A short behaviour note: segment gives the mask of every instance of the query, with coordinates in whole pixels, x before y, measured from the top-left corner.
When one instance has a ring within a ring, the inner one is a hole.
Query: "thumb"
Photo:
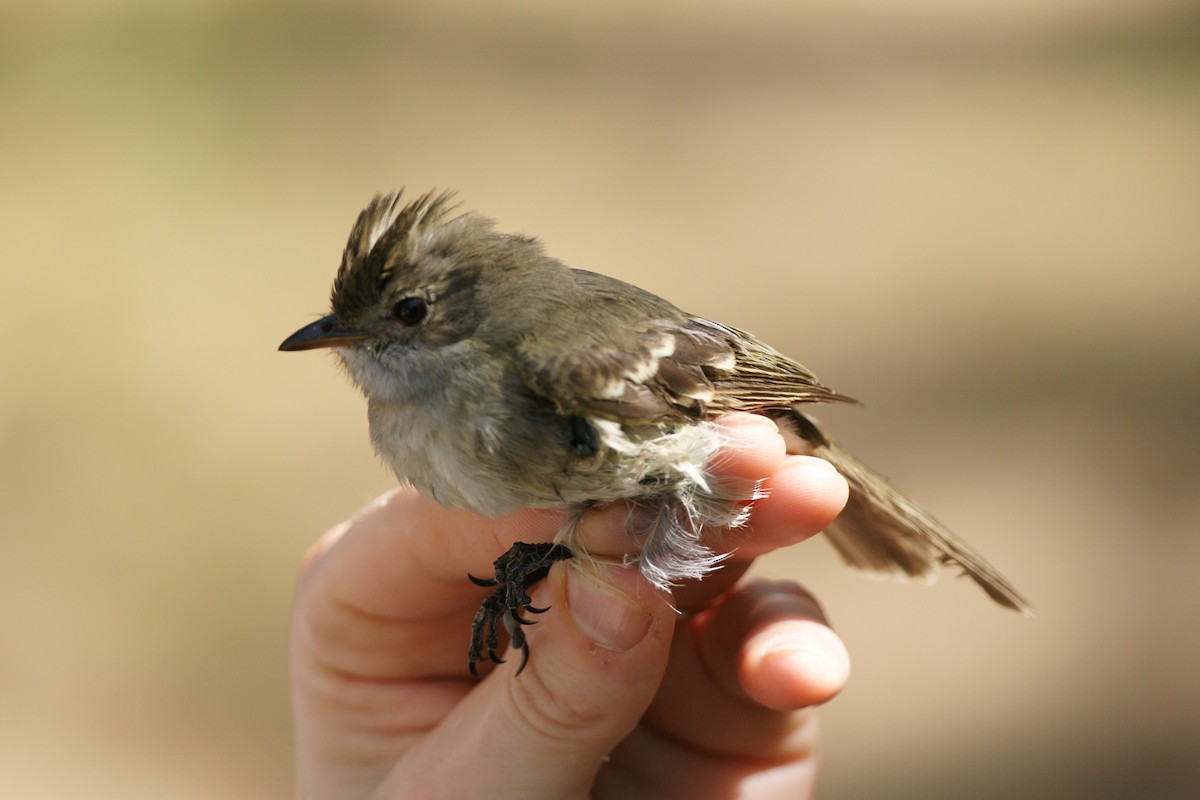
[[[572,561],[558,564],[532,593],[535,607],[552,606],[548,613],[530,616],[538,624],[525,627],[532,653],[523,673],[516,675],[521,653],[509,651],[506,664],[494,669],[408,757],[405,772],[420,784],[404,780],[404,790],[414,796],[487,797],[491,800],[538,797],[588,798],[595,775],[611,751],[636,725],[656,693],[666,666],[676,616],[665,595],[646,582],[636,568],[583,564]],[[434,791],[429,794],[414,790],[416,784]]]

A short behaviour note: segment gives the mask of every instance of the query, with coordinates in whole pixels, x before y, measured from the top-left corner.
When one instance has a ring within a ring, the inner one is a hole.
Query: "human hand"
[[[737,549],[724,567],[703,581],[682,585],[670,597],[652,588],[634,568],[560,563],[531,592],[535,605],[554,609],[527,630],[534,653],[520,677],[510,663],[477,682],[466,674],[465,655],[470,622],[484,592],[467,583],[465,573],[486,574],[493,559],[516,541],[550,541],[567,517],[559,512],[525,510],[498,520],[443,508],[408,489],[395,490],[325,536],[308,554],[299,583],[292,632],[291,659],[299,794],[315,798],[447,798],[728,797],[789,797],[811,794],[815,771],[813,707],[837,695],[848,677],[848,655],[811,596],[790,582],[738,582],[754,557],[812,536],[832,520],[846,500],[846,482],[822,460],[787,455],[772,422],[740,413],[721,420],[731,442],[718,458],[720,480],[748,484],[764,478],[768,496],[756,502],[750,528],[720,532],[720,550]],[[629,549],[623,506],[616,505],[584,515],[581,538],[596,555],[618,555]]]

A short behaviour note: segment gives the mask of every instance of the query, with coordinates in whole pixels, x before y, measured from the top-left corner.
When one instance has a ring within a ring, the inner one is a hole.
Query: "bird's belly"
[[[488,516],[498,516],[526,507],[571,509],[626,499],[668,500],[681,494],[713,497],[721,492],[712,486],[706,467],[720,446],[719,428],[707,422],[667,425],[624,426],[614,421],[591,417],[588,421],[598,434],[599,446],[594,453],[580,454],[542,425],[525,420],[456,417],[426,403],[402,408],[372,408],[370,415],[372,440],[378,453],[400,479],[446,507],[469,509]]]
[[[516,481],[502,469],[482,458],[477,445],[478,420],[458,419],[442,410],[425,405],[414,405],[402,408],[372,409],[370,415],[371,438],[377,452],[401,482],[410,484],[424,495],[449,508],[463,508],[488,516],[499,516],[530,504]]]

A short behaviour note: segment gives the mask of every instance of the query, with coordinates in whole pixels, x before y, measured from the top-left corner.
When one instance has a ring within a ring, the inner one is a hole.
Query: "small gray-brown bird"
[[[747,333],[682,311],[662,298],[601,274],[570,268],[550,257],[532,237],[496,232],[491,221],[474,213],[454,215],[449,193],[428,193],[405,205],[399,193],[375,197],[355,223],[333,286],[331,314],[289,336],[280,350],[333,348],[366,396],[372,442],[398,478],[441,504],[496,517],[526,506],[576,511],[622,499],[638,506],[641,572],[658,587],[707,574],[722,558],[700,543],[700,528],[744,523],[747,506],[722,491],[706,470],[720,443],[712,420],[732,410],[760,413],[776,421],[792,453],[818,456],[831,462],[850,484],[849,502],[825,535],[848,564],[868,570],[926,577],[940,564],[956,565],[998,603],[1029,614],[1029,604],[1004,578],[961,540],[831,440],[796,406],[850,400],[820,384],[811,371]],[[469,652],[471,672],[486,654],[497,663],[498,622],[528,659],[521,611],[535,612],[526,591],[556,560],[583,555],[571,522],[552,544],[516,544],[496,561],[496,578],[476,583],[497,587],[476,615]]]

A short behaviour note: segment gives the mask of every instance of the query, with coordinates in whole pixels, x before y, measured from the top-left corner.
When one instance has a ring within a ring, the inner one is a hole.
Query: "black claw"
[[[522,651],[522,658],[516,674],[523,670],[529,659],[529,647],[522,627],[536,623],[522,617],[521,611],[538,614],[547,612],[550,607],[540,608],[531,606],[527,590],[547,575],[550,567],[554,562],[573,557],[572,552],[564,546],[555,544],[529,544],[519,542],[494,562],[495,574],[494,579],[480,579],[468,574],[468,578],[477,585],[496,588],[482,603],[474,619],[468,656],[470,674],[479,678],[477,666],[483,659],[486,651],[487,659],[497,664],[505,662],[495,654],[499,644],[499,629],[502,624],[508,634],[511,647]]]
[[[522,648],[522,660],[516,671],[515,675],[520,675],[528,662],[529,654],[529,648],[526,643]]]

